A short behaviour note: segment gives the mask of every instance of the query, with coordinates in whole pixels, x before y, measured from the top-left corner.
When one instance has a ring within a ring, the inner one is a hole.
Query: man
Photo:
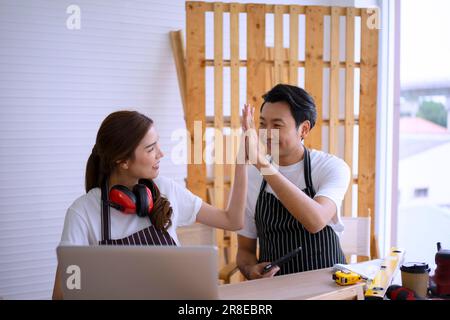
[[[244,228],[238,232],[238,246],[237,263],[240,270],[248,280],[330,267],[337,263],[345,263],[345,257],[340,246],[337,233],[343,230],[339,210],[350,180],[350,171],[348,166],[343,160],[321,151],[306,149],[302,142],[314,126],[317,115],[315,104],[311,96],[304,90],[295,86],[279,84],[263,96],[264,102],[261,107],[260,118],[260,129],[266,129],[268,135],[267,148],[270,155],[271,130],[278,130],[279,139],[278,146],[279,152],[278,163],[271,163],[262,156],[261,151],[250,150],[249,154],[256,155],[258,160],[248,171],[248,188]],[[302,247],[301,252],[288,262],[265,273],[263,269],[266,265],[298,248]],[[252,111],[244,112],[244,122],[250,128],[254,127]],[[259,241],[259,259],[257,259],[257,241]]]

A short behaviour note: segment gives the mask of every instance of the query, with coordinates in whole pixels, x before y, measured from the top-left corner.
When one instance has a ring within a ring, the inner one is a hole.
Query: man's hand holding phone
[[[263,278],[272,278],[280,269],[277,265],[271,268],[267,273],[263,271],[266,266],[272,263],[268,262],[264,262],[251,266],[248,267],[245,273],[247,273],[245,275],[248,280],[253,280]]]
[[[261,278],[268,278],[272,277],[281,269],[278,267],[286,263],[294,257],[301,252],[302,248],[299,247],[291,252],[283,256],[277,260],[272,262],[266,262],[260,263],[248,268],[246,275],[247,279],[251,280]]]

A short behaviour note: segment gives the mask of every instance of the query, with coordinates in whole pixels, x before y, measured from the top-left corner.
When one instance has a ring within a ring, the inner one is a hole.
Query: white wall
[[[0,199],[2,206],[0,213],[0,297],[7,299],[45,299],[51,296],[56,263],[55,250],[60,237],[65,211],[75,198],[84,193],[84,173],[86,161],[93,145],[99,125],[106,115],[118,109],[136,109],[154,118],[166,155],[161,167],[161,173],[183,183],[187,168],[183,165],[174,165],[169,158],[171,148],[179,142],[169,140],[172,130],[184,127],[180,97],[168,34],[170,30],[185,29],[185,5],[183,0],[134,0],[126,1],[88,0],[0,0],[0,142]],[[81,30],[70,30],[66,28],[67,6],[77,4],[81,10]],[[273,1],[266,1],[276,4],[351,5],[353,1]],[[245,2],[267,2],[263,1],[240,1]]]
[[[55,268],[55,249],[60,237],[65,211],[75,198],[84,193],[84,172],[87,158],[91,151],[100,122],[112,111],[125,108],[137,109],[153,118],[161,137],[161,144],[168,154],[173,144],[170,140],[171,130],[184,125],[175,69],[168,36],[168,31],[185,28],[184,1],[98,1],[2,0],[0,12],[1,51],[0,56],[0,199],[2,206],[0,213],[0,295],[6,299],[29,298],[50,298]],[[182,182],[186,174],[186,166],[174,166],[166,156],[161,165],[161,173]],[[76,3],[81,9],[81,30],[66,29],[67,7]]]

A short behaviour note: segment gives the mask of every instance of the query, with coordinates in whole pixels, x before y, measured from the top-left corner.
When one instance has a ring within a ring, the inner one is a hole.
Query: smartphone
[[[263,273],[266,273],[276,266],[280,266],[287,262],[298,254],[302,249],[303,248],[299,247],[298,248],[275,261],[274,261],[267,265],[263,268]]]

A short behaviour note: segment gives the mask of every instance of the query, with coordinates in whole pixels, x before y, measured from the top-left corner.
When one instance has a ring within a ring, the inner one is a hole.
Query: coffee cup
[[[420,262],[410,262],[402,265],[400,269],[401,271],[402,284],[403,286],[416,292],[417,295],[421,297],[426,297],[427,295],[429,280],[429,275],[430,269],[428,264]]]

